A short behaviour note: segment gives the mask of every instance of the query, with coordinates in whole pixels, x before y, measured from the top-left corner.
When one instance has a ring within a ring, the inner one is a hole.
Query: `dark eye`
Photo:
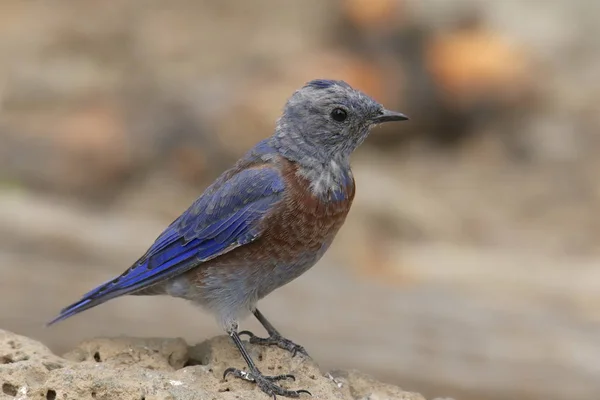
[[[332,119],[338,122],[340,122],[344,121],[347,117],[347,112],[344,110],[340,108],[335,108],[330,114]]]

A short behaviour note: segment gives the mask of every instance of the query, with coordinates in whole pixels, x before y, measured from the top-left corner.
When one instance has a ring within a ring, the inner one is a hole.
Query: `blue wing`
[[[119,296],[130,294],[185,272],[202,263],[255,240],[260,234],[259,223],[272,206],[282,198],[285,185],[279,171],[270,167],[258,167],[243,170],[224,182],[219,180],[205,191],[203,195],[162,233],[146,253],[131,267],[118,277],[101,285],[83,296],[81,300],[63,309],[57,317],[47,324],[50,325]]]

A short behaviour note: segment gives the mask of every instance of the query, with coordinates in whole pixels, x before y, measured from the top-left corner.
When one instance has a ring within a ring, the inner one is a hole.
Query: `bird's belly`
[[[274,263],[262,279],[258,279],[256,283],[257,291],[257,298],[261,299],[276,289],[288,283],[297,278],[316,264],[325,253],[331,242],[331,241],[322,244],[321,248],[316,251],[308,250],[302,253],[295,259],[290,259],[283,261]]]
[[[283,260],[275,258],[266,258],[256,253],[241,251],[235,256],[212,261],[198,267],[183,275],[173,278],[165,284],[165,292],[171,296],[183,298],[201,306],[216,316],[220,324],[226,329],[240,318],[246,315],[255,308],[257,301],[296,278],[313,266],[319,260],[326,250],[328,243],[319,252],[306,252],[293,259],[287,258]]]

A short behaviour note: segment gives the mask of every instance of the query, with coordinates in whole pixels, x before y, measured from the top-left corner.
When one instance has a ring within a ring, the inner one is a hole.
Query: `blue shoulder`
[[[250,149],[242,159],[243,160],[253,162],[264,161],[268,161],[269,156],[273,156],[277,154],[276,150],[271,144],[271,138],[266,138],[258,143],[251,149]]]
[[[225,228],[223,222],[234,220],[241,222],[248,228],[254,228],[254,222],[260,220],[270,207],[280,199],[285,189],[285,183],[280,172],[276,168],[269,166],[260,166],[240,171],[228,180],[221,184],[219,188],[211,193],[206,193],[198,199],[194,203],[179,219],[176,226],[177,230],[186,240],[199,239],[203,240],[212,236],[216,230],[223,233],[236,227]],[[248,234],[257,234],[254,229],[249,229]]]

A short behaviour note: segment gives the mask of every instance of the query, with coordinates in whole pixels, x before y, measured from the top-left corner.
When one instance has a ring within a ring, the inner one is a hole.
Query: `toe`
[[[234,374],[236,370],[235,368],[231,367],[225,370],[223,374],[223,379],[224,381],[229,374]]]
[[[252,373],[231,367],[225,370],[223,375],[223,379],[224,381],[229,374],[230,374],[237,378],[239,378],[247,381],[254,382],[255,380],[254,376]]]
[[[307,352],[303,346],[295,345],[291,351],[292,353],[292,357],[294,357],[298,354],[301,354],[308,357],[309,356]]]
[[[294,381],[296,380],[295,376],[291,374],[282,374],[284,375],[270,376],[265,376],[266,379],[270,381],[276,381],[290,379]]]
[[[296,380],[294,376],[290,374],[274,376],[267,376],[261,375],[257,376],[255,381],[258,387],[265,393],[270,396],[280,396],[294,398],[298,398],[302,393],[307,394],[313,396],[309,391],[305,390],[292,390],[286,389],[276,384],[275,381],[286,379],[292,379]]]

